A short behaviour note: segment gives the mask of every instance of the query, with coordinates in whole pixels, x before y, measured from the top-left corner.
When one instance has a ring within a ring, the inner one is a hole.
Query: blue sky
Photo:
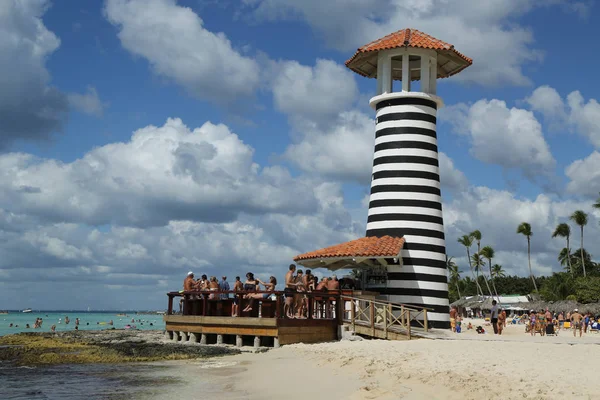
[[[376,0],[323,2],[315,0],[249,0],[235,1],[115,0],[82,2],[9,0],[0,15],[0,76],[0,255],[0,308],[74,308],[78,305],[111,308],[164,308],[165,291],[178,288],[186,272],[236,276],[251,270],[260,276],[280,273],[296,254],[363,236],[375,129],[368,101],[375,91],[375,81],[353,75],[343,64],[359,46],[399,29],[413,27],[446,41],[474,60],[474,65],[455,77],[441,81],[438,90],[446,105],[439,115],[438,133],[448,254],[467,267],[456,237],[479,228],[485,244],[495,247],[497,261],[510,273],[526,275],[526,241],[514,233],[519,222],[528,221],[533,225],[533,272],[544,275],[560,269],[556,259],[563,242],[549,238],[553,227],[578,208],[590,213],[585,247],[593,254],[600,243],[599,215],[590,208],[600,189],[600,109],[593,48],[597,30],[593,24],[598,8],[592,2],[567,0],[509,2]],[[572,226],[574,247],[579,245],[577,230]]]

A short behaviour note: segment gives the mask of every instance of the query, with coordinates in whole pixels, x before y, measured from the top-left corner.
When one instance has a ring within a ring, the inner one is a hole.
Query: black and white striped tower
[[[387,265],[387,282],[369,287],[385,296],[389,301],[429,308],[428,321],[438,328],[449,328],[449,307],[445,243],[440,184],[436,127],[436,113],[443,103],[436,93],[436,79],[453,75],[472,64],[472,60],[457,52],[453,46],[414,29],[404,29],[361,47],[346,64],[352,70],[364,76],[377,78],[377,95],[370,100],[370,104],[376,111],[374,158],[366,236],[385,236],[404,237],[405,241],[399,265]],[[393,91],[393,80],[401,80],[401,90]],[[411,80],[419,83],[418,91],[411,91]]]

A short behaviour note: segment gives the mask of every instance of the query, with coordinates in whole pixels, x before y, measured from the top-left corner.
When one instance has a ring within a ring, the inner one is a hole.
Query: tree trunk
[[[489,261],[490,278],[492,282],[492,287],[493,285],[494,292],[498,301],[499,301],[499,298],[496,287],[495,288],[495,283],[494,278],[492,273],[492,269],[491,258],[487,260]]]
[[[478,282],[477,282],[471,261],[469,248],[467,247],[466,247],[469,265],[470,267],[471,273],[475,281],[477,293],[477,295],[479,295],[483,296],[483,294]]]
[[[459,299],[462,298],[459,287],[459,284],[457,280],[455,283],[459,297]]]
[[[537,285],[533,274],[532,272],[530,254],[530,238],[529,236],[527,237],[528,243],[528,261],[530,273],[531,278],[533,282],[535,292],[537,293],[538,291]]]
[[[584,256],[584,236],[583,229],[584,231],[584,227],[582,224],[581,229],[581,259],[583,271],[583,276],[586,277],[586,272]]]
[[[572,276],[573,278],[574,274],[574,273],[571,260],[570,251],[570,239],[568,235],[567,236],[566,238],[567,242],[568,261],[569,268]]]
[[[491,289],[489,285],[489,283],[483,272],[482,271],[482,276],[483,278],[491,298],[493,299],[494,296]]]

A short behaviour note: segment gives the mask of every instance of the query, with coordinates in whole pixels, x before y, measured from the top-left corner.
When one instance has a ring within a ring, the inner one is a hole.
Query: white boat
[[[31,308],[27,308],[22,311],[24,313],[31,313],[32,311],[32,309]]]

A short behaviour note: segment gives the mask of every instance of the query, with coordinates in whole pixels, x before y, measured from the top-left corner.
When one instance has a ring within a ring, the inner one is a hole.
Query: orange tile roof
[[[364,237],[351,241],[298,255],[294,257],[294,261],[311,259],[347,257],[397,257],[403,246],[405,239],[397,237],[385,236],[381,237]]]
[[[355,68],[354,64],[357,58],[365,53],[375,52],[403,47],[429,49],[436,50],[438,54],[453,55],[458,56],[458,60],[461,65],[459,67],[445,73],[442,69],[438,69],[438,77],[445,77],[453,75],[461,71],[472,64],[473,60],[459,52],[450,44],[415,29],[408,28],[397,31],[377,40],[371,42],[366,45],[359,48],[356,52],[345,64],[349,68],[363,76],[368,76],[359,68]]]

